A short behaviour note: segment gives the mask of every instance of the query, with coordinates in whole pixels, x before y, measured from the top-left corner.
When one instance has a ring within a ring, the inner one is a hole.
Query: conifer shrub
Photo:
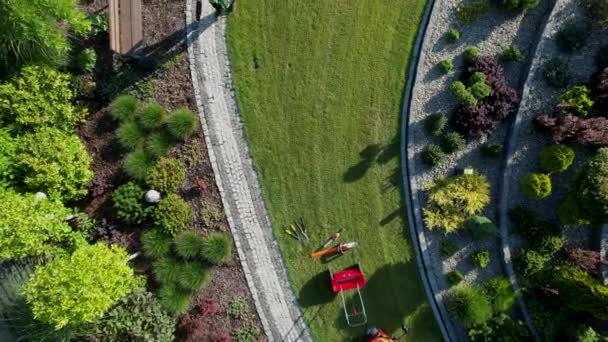
[[[143,247],[144,253],[146,256],[157,259],[168,255],[171,249],[172,241],[171,237],[157,229],[147,230],[144,234],[143,232],[141,239]]]
[[[503,50],[500,57],[502,61],[507,62],[517,62],[522,61],[525,57],[523,53],[514,45],[510,45],[510,46]]]
[[[462,135],[457,132],[449,132],[444,134],[442,140],[443,150],[448,153],[453,153],[464,148],[466,144],[466,140]]]
[[[540,163],[543,170],[549,173],[553,173],[566,171],[572,164],[574,160],[575,154],[573,149],[565,145],[557,144],[559,145],[553,145],[546,148],[541,152],[540,159]]]
[[[231,255],[232,251],[232,246],[229,237],[224,234],[218,233],[214,233],[209,235],[204,241],[202,245],[201,253],[203,258],[209,262],[214,264],[218,264],[223,262]]]
[[[591,223],[587,215],[581,206],[575,194],[572,193],[567,196],[565,201],[559,206],[558,211],[558,215],[560,223],[564,225],[588,225]]]
[[[427,133],[433,136],[440,136],[444,131],[448,122],[447,117],[442,112],[438,112],[430,115],[425,119],[424,124]]]
[[[568,52],[572,52],[580,49],[584,47],[591,32],[591,27],[586,22],[580,21],[570,21],[563,26],[558,32],[556,37],[558,45],[563,51]]]
[[[571,88],[563,94],[560,98],[562,105],[566,106],[571,113],[583,116],[587,116],[594,105],[594,101],[590,99],[591,90],[584,85],[582,86],[575,86]]]
[[[198,130],[199,126],[199,120],[197,116],[191,111],[185,108],[181,108],[172,112],[169,116],[167,120],[167,126],[170,133],[177,139],[183,140],[187,138],[193,134]]]
[[[437,145],[433,144],[429,144],[422,150],[421,155],[422,160],[426,165],[434,166],[441,162],[445,158],[445,154],[441,148]]]
[[[468,219],[465,223],[465,227],[468,231],[474,240],[483,240],[495,237],[499,234],[496,226],[488,217],[476,215]]]
[[[152,169],[146,179],[147,184],[152,188],[163,193],[175,193],[183,183],[185,179],[185,169],[182,161],[174,158],[161,157]]]
[[[469,62],[474,60],[478,57],[479,53],[478,49],[475,47],[468,47],[464,50],[463,55],[466,61],[470,61]]]
[[[545,174],[537,173],[532,173],[525,176],[521,179],[521,190],[525,196],[531,199],[541,199],[546,197],[550,195],[552,189],[550,177]]]
[[[116,132],[119,141],[121,145],[126,149],[130,151],[134,151],[138,148],[142,147],[146,138],[146,132],[144,132],[134,120],[128,120],[123,123],[119,127]]]
[[[459,247],[455,240],[450,239],[446,238],[442,240],[441,247],[441,255],[445,258],[451,257],[453,255],[459,250]]]
[[[206,267],[200,263],[195,261],[188,261],[179,265],[179,272],[177,281],[180,287],[184,289],[197,290],[203,288],[207,285],[209,280],[209,276],[208,271]]]
[[[174,240],[175,246],[176,251],[179,256],[186,259],[191,258],[195,258],[202,255],[204,248],[205,243],[203,237],[197,233],[192,231],[185,231],[180,233],[176,236]]]
[[[159,132],[154,132],[148,135],[145,145],[145,152],[152,158],[156,159],[165,155],[174,147],[176,142],[172,136],[168,133],[164,131],[157,131]]]
[[[574,192],[582,208],[591,222],[602,223],[608,222],[608,148],[600,148],[593,157],[592,157],[583,165],[574,183]]]
[[[508,312],[515,302],[515,293],[510,281],[508,278],[500,276],[489,279],[485,286],[485,290],[487,297],[491,300],[494,312],[501,312],[505,313]]]
[[[191,290],[181,288],[177,283],[169,283],[161,285],[159,293],[160,302],[164,309],[175,315],[179,315],[182,314],[188,310],[191,304]]]
[[[450,60],[444,60],[439,63],[439,66],[441,70],[444,74],[447,74],[451,72],[454,68],[453,62]]]
[[[547,83],[551,86],[557,88],[562,88],[567,86],[570,82],[573,76],[570,65],[566,62],[558,58],[554,58],[545,63],[543,70],[543,75]]]
[[[586,273],[573,267],[567,266],[558,267],[554,280],[555,286],[559,289],[560,299],[566,306],[575,311],[588,313],[597,319],[604,320],[608,319],[608,288]]]
[[[138,108],[138,100],[134,97],[130,95],[121,95],[114,99],[110,105],[110,112],[113,117],[117,120],[123,122],[130,119],[134,118]]]
[[[127,174],[132,178],[139,181],[144,181],[154,166],[155,162],[153,158],[147,154],[143,148],[138,148],[127,155],[124,161],[124,168]]]
[[[450,286],[455,286],[459,284],[464,280],[464,276],[462,272],[458,271],[450,271],[446,276],[447,281]]]
[[[113,202],[117,217],[129,224],[140,224],[144,222],[150,213],[151,207],[145,204],[144,199],[145,191],[140,186],[133,182],[129,182],[116,189],[112,195]]]
[[[446,302],[447,309],[451,316],[460,322],[466,327],[472,327],[483,323],[490,319],[492,315],[492,307],[489,300],[481,288],[465,286],[457,286],[450,290],[447,295]]]
[[[458,30],[454,29],[447,30],[446,37],[449,43],[456,43],[460,38],[460,33]]]
[[[164,108],[160,104],[156,102],[148,103],[144,106],[139,114],[139,121],[142,127],[148,130],[155,130],[161,128],[164,122],[166,113]]]
[[[487,13],[489,9],[489,0],[467,0],[459,4],[456,8],[456,15],[460,24],[467,25],[471,24],[476,21]]]
[[[159,202],[153,212],[154,223],[164,232],[172,236],[176,235],[178,233],[187,229],[191,223],[193,218],[192,209],[189,204],[176,194],[169,194]]]

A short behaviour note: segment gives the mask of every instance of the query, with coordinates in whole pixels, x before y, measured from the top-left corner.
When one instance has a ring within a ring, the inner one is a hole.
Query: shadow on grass
[[[309,280],[302,288],[299,293],[298,302],[303,308],[319,305],[326,304],[333,301],[336,295],[331,291],[330,276],[329,271],[324,271],[319,273]]]
[[[381,165],[387,163],[399,155],[399,134],[396,134],[388,144],[372,144],[368,145],[359,153],[360,159],[358,163],[348,168],[348,170],[344,173],[343,178],[344,182],[351,183],[359,180],[363,178],[371,167],[376,163]]]

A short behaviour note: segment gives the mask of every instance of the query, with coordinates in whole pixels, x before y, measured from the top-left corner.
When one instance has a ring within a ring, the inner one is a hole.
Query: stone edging
[[[312,341],[311,337],[289,281],[280,251],[274,238],[254,167],[245,138],[240,116],[233,91],[225,33],[225,18],[217,16],[208,1],[202,1],[202,20],[198,23],[193,20],[195,0],[186,0],[186,28],[188,56],[197,108],[203,129],[205,142],[227,218],[243,270],[265,333],[269,341]],[[206,44],[199,44],[200,39]]]
[[[410,61],[407,82],[404,89],[401,119],[401,138],[400,145],[402,176],[404,187],[404,201],[407,211],[408,227],[410,231],[412,243],[414,244],[418,269],[428,300],[444,340],[449,341],[457,341],[456,335],[443,302],[435,295],[437,286],[435,279],[427,274],[427,266],[430,261],[427,259],[425,251],[427,247],[423,231],[423,226],[419,208],[419,199],[412,195],[412,187],[416,187],[416,183],[412,184],[410,176],[415,168],[414,156],[410,156],[408,152],[409,138],[409,118],[412,96],[416,80],[421,75],[417,75],[419,61],[424,58],[423,48],[427,28],[435,7],[435,0],[428,0],[425,9],[416,38]]]
[[[516,142],[514,138],[518,135],[521,124],[521,119],[522,103],[528,98],[529,88],[528,83],[533,76],[530,71],[537,61],[536,54],[543,36],[547,35],[549,18],[554,15],[557,0],[553,2],[553,8],[545,21],[543,28],[538,36],[534,55],[528,67],[528,75],[523,86],[519,108],[515,115],[515,119],[507,134],[505,150],[505,156],[503,159],[503,173],[502,180],[500,184],[500,202],[499,206],[501,251],[503,256],[503,266],[512,285],[515,291],[518,304],[524,320],[529,329],[537,341],[541,341],[538,333],[533,324],[521,292],[517,277],[514,271],[511,250],[509,241],[510,225],[510,221],[508,217],[508,211],[509,191],[510,189],[509,184],[511,176],[513,157]]]

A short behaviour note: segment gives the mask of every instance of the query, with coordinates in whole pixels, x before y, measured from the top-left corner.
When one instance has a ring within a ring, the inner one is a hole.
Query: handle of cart
[[[346,270],[334,273],[330,270],[330,277],[333,293],[340,293],[346,321],[349,327],[354,327],[367,324],[367,316],[361,290],[366,284],[366,279],[361,267],[360,264],[356,264],[346,269]],[[356,290],[355,298],[353,300],[353,307],[351,312],[349,312],[344,291]]]

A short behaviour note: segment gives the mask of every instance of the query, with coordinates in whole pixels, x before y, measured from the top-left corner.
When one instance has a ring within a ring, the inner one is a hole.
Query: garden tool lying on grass
[[[302,218],[299,218],[299,220],[296,220],[294,224],[290,224],[285,230],[285,234],[286,233],[290,236],[299,241],[304,241],[309,242],[310,240],[307,232],[307,228]]]
[[[310,239],[307,233],[307,227],[302,218],[299,218],[299,222],[297,219],[295,222],[296,225],[300,232],[307,242],[310,242]]]
[[[335,233],[325,242],[321,248],[322,249],[328,248],[331,244],[335,242],[339,239],[341,234],[345,232],[346,230],[345,228],[341,228],[340,230]]]
[[[320,257],[333,254],[338,253],[341,255],[357,246],[357,242],[348,242],[346,243],[342,243],[336,246],[331,248],[323,249],[316,251],[310,254],[310,258],[314,260]]]

